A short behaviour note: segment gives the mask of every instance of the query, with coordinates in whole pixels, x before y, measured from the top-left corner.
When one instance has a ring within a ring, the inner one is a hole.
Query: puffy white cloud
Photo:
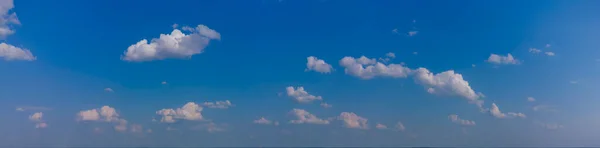
[[[45,128],[49,125],[46,123],[42,122],[40,123],[36,123],[35,128]]]
[[[36,58],[30,51],[30,50],[17,47],[14,46],[9,44],[4,43],[0,43],[0,58],[2,58],[7,61],[21,60],[28,61],[32,61],[36,60]],[[0,35],[2,35],[2,33],[0,30]],[[1,27],[0,25],[0,29],[2,29]]]
[[[338,116],[338,120],[342,120],[344,124],[345,127],[349,128],[364,129],[368,129],[368,125],[367,123],[368,119],[364,118],[359,116],[354,113],[350,112],[343,112]]]
[[[483,101],[479,99],[483,95],[480,93],[476,93],[470,86],[468,81],[464,80],[461,74],[455,73],[452,69],[441,73],[435,74],[435,75],[425,68],[418,68],[414,74],[414,78],[418,84],[420,84],[426,87],[428,92],[434,94],[445,94],[458,96],[462,97],[466,99],[471,103],[475,104],[481,107]]]
[[[209,108],[226,109],[233,106],[233,105],[229,100],[225,100],[225,101],[207,102],[204,102],[203,105],[204,106],[208,108]]]
[[[150,41],[144,39],[128,47],[123,56],[122,55],[122,60],[129,61],[139,62],[157,60],[161,60],[169,58],[189,58],[194,55],[202,53],[211,40],[220,40],[220,34],[204,25],[198,25],[196,28],[188,29],[191,33],[187,35],[178,29],[174,29],[170,34],[161,34],[159,38],[155,38]]]
[[[321,107],[326,108],[330,108],[333,106],[327,103],[323,102],[320,104]]]
[[[386,55],[386,57],[393,58],[395,58],[396,57],[395,53],[392,52],[388,52]]]
[[[527,101],[532,102],[536,101],[536,99],[532,97],[527,97]]]
[[[43,113],[41,112],[37,112],[29,116],[29,118],[32,122],[33,121],[37,122],[42,121]]]
[[[276,121],[274,122],[263,117],[260,117],[262,118],[253,121],[253,123],[258,124],[272,125],[271,124],[278,126],[276,125],[279,125],[279,122]]]
[[[313,56],[309,56],[308,58],[307,56],[307,65],[306,63],[307,68],[306,71],[314,71],[322,73],[330,73],[332,70],[333,72],[333,67],[329,64],[324,61],[325,60],[319,59]]]
[[[449,115],[448,117],[452,122],[462,125],[468,125],[466,126],[476,125],[476,123],[474,121],[470,120],[465,120],[458,117],[458,115],[454,114]]]
[[[387,126],[379,123],[378,124],[377,123],[375,127],[378,129],[387,129]]]
[[[541,52],[542,51],[536,48],[531,48],[530,47],[529,52],[532,53],[536,54]]]
[[[492,103],[491,107],[489,111],[491,114],[493,116],[497,118],[510,118],[515,117],[526,118],[526,115],[522,113],[509,112],[507,113],[502,113],[499,108],[495,103]]]
[[[371,59],[364,56],[357,58],[350,57],[346,56],[340,60],[340,65],[345,68],[345,73],[354,76],[364,79],[371,79],[377,76],[388,77],[398,78],[402,78],[406,77],[410,74],[411,70],[408,68],[400,64],[388,64],[388,65],[378,62],[374,59]]]
[[[162,109],[156,112],[156,114],[162,116],[161,121],[161,122],[172,123],[176,121],[176,119],[191,120],[203,120],[203,117],[201,113],[203,109],[202,107],[197,104],[193,102],[187,102],[183,107],[174,109]]]
[[[510,53],[506,55],[508,56],[504,56],[495,54],[491,54],[489,58],[486,61],[493,64],[504,65],[514,64],[518,64],[521,62],[515,58],[510,54]]]
[[[109,92],[113,92],[115,91],[111,88],[105,88],[104,91]]]
[[[290,111],[290,114],[296,118],[296,120],[291,120],[290,123],[297,124],[327,124],[331,123],[327,120],[321,119],[314,115],[310,113],[305,110],[301,109],[292,109],[294,110]]]
[[[414,36],[418,34],[418,31],[410,31],[406,34],[409,36]]]
[[[555,53],[553,52],[546,52],[544,53],[548,56],[555,56]]]
[[[97,109],[85,110],[81,111],[77,114],[78,120],[83,121],[98,121],[111,122],[115,122],[120,121],[119,116],[119,115],[115,109],[109,106],[102,106],[101,108]]]
[[[161,84],[165,85],[168,84],[166,81],[162,81]]]
[[[322,97],[320,96],[315,96],[308,93],[303,87],[299,87],[295,88],[292,86],[290,86],[286,88],[286,91],[288,96],[293,98],[296,102],[301,103],[309,103],[316,100],[322,100]]]
[[[12,27],[15,25],[20,25],[20,22],[15,12],[10,12],[14,7],[14,1],[12,0],[3,0],[1,1],[0,2],[0,37],[4,38],[5,37],[14,33],[15,33],[15,31]]]
[[[405,127],[403,123],[402,122],[398,122],[395,127],[395,129],[401,131],[405,131],[406,128]]]

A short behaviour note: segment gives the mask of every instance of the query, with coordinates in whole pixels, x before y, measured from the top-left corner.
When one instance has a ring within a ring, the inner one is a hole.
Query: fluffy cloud
[[[0,58],[2,58],[7,61],[21,60],[28,61],[32,61],[36,60],[36,57],[27,49],[20,48],[9,44],[4,43],[0,43]],[[0,36],[2,33],[0,29]],[[2,28],[1,27],[0,28],[1,30]]]
[[[293,98],[296,102],[301,103],[309,103],[316,100],[322,100],[322,97],[320,96],[315,96],[310,94],[306,91],[305,91],[303,87],[299,87],[295,88],[292,86],[290,86],[286,88],[286,91],[288,96]]]
[[[115,91],[111,88],[105,88],[104,91],[107,92],[113,92]]]
[[[386,57],[393,58],[397,57],[396,56],[395,53],[391,52],[390,52],[386,54]]]
[[[29,120],[36,122],[38,122],[42,121],[43,113],[41,112],[37,112],[29,116]]]
[[[20,25],[20,22],[15,12],[9,12],[14,8],[14,4],[13,0],[3,0],[1,1],[0,2],[0,37],[4,38],[5,37],[14,33],[15,33],[15,30],[11,28],[14,25]]]
[[[504,56],[495,54],[491,54],[489,58],[486,61],[493,64],[504,65],[515,64],[519,64],[520,62],[520,61],[516,59],[510,54],[510,53],[506,55],[508,56]]]
[[[420,84],[426,87],[428,92],[434,94],[445,94],[458,96],[462,97],[466,99],[471,103],[475,104],[481,107],[483,101],[478,98],[482,97],[481,93],[476,93],[469,85],[468,81],[464,80],[461,74],[456,73],[452,70],[451,70],[436,74],[435,75],[425,68],[418,68],[415,72],[414,78],[418,84]]]
[[[78,120],[83,121],[97,121],[112,122],[119,121],[119,115],[114,108],[113,108],[109,106],[104,106],[99,109],[97,109],[85,110],[81,111],[77,114]]]
[[[165,81],[162,81],[161,84],[164,85],[169,84]]]
[[[410,31],[406,34],[409,36],[414,36],[418,34],[418,31]]]
[[[156,112],[156,114],[162,116],[161,121],[161,122],[172,123],[176,121],[176,119],[191,120],[203,120],[203,117],[201,113],[203,109],[202,107],[197,104],[193,102],[188,102],[188,103],[183,106],[184,107],[173,109],[162,109]]]
[[[226,100],[224,101],[208,102],[204,102],[203,105],[204,106],[208,108],[209,108],[226,109],[234,105],[228,100]]]
[[[297,124],[329,124],[329,121],[327,120],[321,119],[314,115],[310,113],[305,110],[301,109],[294,109],[288,114],[290,114],[296,118],[296,120],[291,120],[290,123]]]
[[[307,65],[306,63],[307,69],[305,70],[310,71],[314,71],[322,73],[330,73],[333,69],[331,65],[327,63],[323,60],[317,58],[313,56],[309,56],[311,57],[307,57]]]
[[[528,97],[527,100],[527,101],[532,102],[536,101],[536,99],[532,97]]]
[[[155,38],[148,42],[148,40],[144,39],[128,47],[123,56],[122,55],[122,60],[128,61],[139,62],[157,60],[161,60],[169,58],[177,58],[181,59],[185,58],[189,58],[194,55],[202,53],[211,40],[220,40],[220,34],[204,25],[199,25],[195,28],[187,29],[191,34],[184,34],[180,29],[175,29],[169,34],[161,34],[159,38]]]
[[[321,107],[326,108],[330,108],[333,106],[327,103],[323,102],[320,104]]]
[[[544,128],[551,130],[556,130],[564,127],[563,126],[563,125],[558,124],[554,123],[540,123],[540,127],[541,126]]]
[[[405,127],[403,123],[402,122],[398,122],[395,127],[395,129],[401,131],[405,131]]]
[[[411,70],[408,68],[400,64],[388,64],[388,65],[378,62],[374,59],[371,59],[364,56],[357,58],[350,57],[346,56],[340,60],[340,65],[345,68],[345,73],[354,76],[364,79],[371,79],[377,76],[385,77],[402,78],[406,77],[410,74]]]
[[[491,107],[489,111],[491,115],[497,118],[510,118],[515,117],[526,118],[526,115],[522,113],[509,112],[507,113],[502,113],[499,108],[495,103],[492,103]]]
[[[469,120],[465,120],[458,117],[458,115],[452,114],[447,117],[453,122],[461,125],[466,125],[468,126],[475,125],[477,124],[473,121]]]
[[[36,123],[35,128],[45,128],[49,125],[46,123],[42,122],[40,123]]]
[[[544,53],[548,56],[555,56],[555,53],[553,52],[546,52]]]
[[[344,124],[345,127],[349,128],[364,129],[368,129],[368,125],[367,123],[368,119],[364,118],[359,116],[354,113],[350,112],[343,112],[338,116],[338,120],[342,120]]]
[[[387,129],[387,126],[379,123],[378,124],[377,123],[375,127],[378,129]]]
[[[253,121],[253,123],[258,124],[272,125],[271,124],[278,126],[276,125],[279,125],[279,122],[275,121],[274,122],[263,117],[260,117],[262,118]]]
[[[541,52],[542,51],[536,48],[531,48],[530,47],[529,52],[532,53],[536,54]]]

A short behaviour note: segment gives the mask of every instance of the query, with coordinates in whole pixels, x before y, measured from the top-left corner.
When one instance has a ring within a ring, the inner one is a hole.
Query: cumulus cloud
[[[204,106],[208,108],[209,108],[226,109],[233,106],[233,105],[229,100],[225,100],[225,101],[207,102],[204,102],[203,105]]]
[[[315,96],[308,93],[303,87],[299,87],[295,88],[292,86],[290,86],[286,88],[287,95],[295,100],[296,102],[301,103],[309,103],[316,100],[322,100],[322,97],[320,96]]]
[[[191,33],[187,34],[178,29],[174,29],[170,34],[161,34],[159,38],[155,38],[149,41],[144,39],[128,47],[122,56],[122,60],[136,62],[140,62],[156,60],[161,60],[171,58],[175,58],[180,59],[189,58],[194,55],[202,53],[211,40],[220,40],[220,34],[204,25],[199,25],[195,28],[185,29]]]
[[[526,118],[526,115],[522,113],[517,113],[513,112],[503,113],[495,103],[492,103],[491,107],[489,111],[491,115],[497,118],[510,118],[515,117]]]
[[[307,56],[307,62],[306,67],[307,65],[306,71],[315,71],[321,73],[331,73],[329,72],[333,71],[333,67],[329,64],[327,63],[323,60],[313,56],[309,56],[308,58]]]
[[[142,126],[138,124],[134,124],[130,126],[130,131],[135,133],[139,133],[143,132],[143,126]],[[149,128],[148,130],[151,132],[151,131]]]
[[[345,68],[345,73],[354,76],[358,77],[362,79],[371,79],[378,76],[384,77],[403,78],[407,77],[411,71],[410,69],[400,64],[389,64],[387,65],[383,63],[379,62],[378,63],[375,59],[371,59],[364,56],[357,58],[347,56],[340,60],[340,65]]]
[[[530,47],[529,52],[532,53],[536,54],[541,52],[542,51],[536,48],[531,48]]]
[[[4,38],[5,37],[7,36],[15,33],[15,31],[12,27],[16,25],[20,25],[20,22],[15,12],[11,12],[11,11],[14,7],[14,1],[12,0],[4,0],[0,1],[0,37]]]
[[[537,100],[536,99],[532,97],[527,97],[527,101],[529,102],[533,102]]]
[[[476,123],[474,121],[470,120],[465,120],[458,117],[458,115],[454,114],[449,115],[448,117],[452,122],[462,125],[468,125],[466,126],[476,125]]]
[[[0,58],[2,58],[7,61],[23,60],[26,61],[32,61],[36,60],[36,57],[27,49],[20,48],[9,44],[4,43],[0,43]]]
[[[99,121],[112,122],[119,121],[119,115],[115,109],[109,106],[102,106],[101,108],[97,109],[85,110],[81,111],[77,114],[78,120],[83,121]]]
[[[396,130],[401,131],[405,131],[406,128],[405,127],[403,123],[402,122],[398,122],[395,127]]]
[[[464,80],[461,74],[456,73],[452,70],[451,70],[436,74],[434,74],[425,68],[419,68],[415,71],[415,75],[414,77],[417,83],[422,85],[426,87],[428,92],[434,94],[444,94],[458,96],[462,97],[466,99],[471,103],[475,104],[481,107],[483,102],[480,98],[483,97],[481,93],[476,93],[470,86],[468,81]]]
[[[387,129],[387,126],[379,123],[378,124],[377,123],[375,127],[378,129]]]
[[[42,121],[43,113],[41,112],[37,112],[29,116],[29,119],[32,121],[37,122]]]
[[[555,56],[555,53],[553,52],[546,52],[544,53],[548,56]]]
[[[321,107],[326,108],[330,108],[333,106],[327,103],[323,102],[320,104]]]
[[[294,109],[288,114],[290,114],[297,119],[295,120],[291,120],[290,123],[295,124],[329,124],[329,121],[327,120],[321,119],[314,115],[310,113],[305,110],[301,109]]]
[[[344,124],[345,127],[349,128],[364,129],[368,129],[368,125],[367,123],[368,119],[364,118],[359,116],[354,113],[350,112],[343,112],[338,116],[338,120],[342,120]]]
[[[395,58],[396,57],[395,53],[391,52],[388,52],[386,55],[386,57],[391,58]]]
[[[193,102],[188,102],[188,103],[183,106],[184,107],[174,109],[168,108],[170,109],[162,109],[156,112],[156,114],[162,116],[161,121],[160,119],[161,122],[172,123],[176,121],[177,119],[190,120],[203,120],[203,117],[201,113],[203,109],[202,107],[197,104]]]
[[[510,53],[506,55],[508,56],[504,56],[495,54],[491,54],[490,56],[486,61],[493,64],[502,65],[508,65],[512,64],[513,65],[518,64],[521,62],[515,58],[510,54]]]
[[[263,117],[260,117],[262,118],[253,121],[253,123],[258,124],[272,125],[271,124],[278,126],[276,125],[279,125],[279,122],[275,121],[272,121],[267,119]]]

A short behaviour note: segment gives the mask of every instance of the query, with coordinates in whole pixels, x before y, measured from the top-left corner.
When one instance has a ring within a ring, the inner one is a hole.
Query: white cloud
[[[492,105],[489,111],[491,114],[493,116],[497,118],[510,118],[515,117],[526,118],[526,115],[522,113],[509,112],[507,113],[502,113],[499,108],[495,103],[492,103]]]
[[[406,34],[409,36],[414,36],[418,34],[418,31],[410,31]]]
[[[395,53],[391,52],[388,52],[386,55],[386,57],[392,58],[396,58],[396,57]]]
[[[405,127],[403,123],[402,122],[398,122],[395,127],[395,129],[401,131],[405,131],[406,128]]]
[[[162,81],[161,84],[164,85],[169,84],[165,81]]]
[[[473,67],[476,67],[476,65],[474,64],[470,65]]]
[[[297,124],[329,124],[329,122],[330,121],[321,119],[314,115],[310,113],[305,110],[301,109],[294,109],[289,113],[292,115],[297,119],[295,120],[291,120],[290,123]]]
[[[189,58],[194,55],[202,53],[211,40],[220,40],[220,34],[204,25],[198,25],[197,27],[190,30],[191,34],[184,34],[181,30],[175,29],[169,34],[161,34],[159,38],[155,38],[148,42],[148,40],[144,39],[128,47],[123,56],[122,55],[122,60],[136,62],[140,62],[156,60],[161,60],[169,58],[176,58],[180,59]]]
[[[38,122],[42,121],[43,113],[41,112],[37,112],[29,116],[29,118],[31,121]]]
[[[129,123],[125,120],[122,119],[117,121],[118,124],[114,126],[114,129],[117,131],[123,132],[127,130],[127,123]]]
[[[36,123],[35,128],[45,128],[49,125],[46,123],[42,122],[40,123]]]
[[[470,120],[465,120],[458,117],[458,115],[452,114],[447,117],[453,122],[461,125],[468,125],[466,126],[476,125],[476,123],[474,121]]]
[[[52,109],[47,107],[33,106],[18,106],[17,108],[16,106],[16,111],[39,111],[52,110]]]
[[[568,82],[572,84],[577,84],[578,82],[579,81],[572,80]]]
[[[541,52],[542,51],[536,48],[529,48],[529,52],[532,53],[536,54]]]
[[[536,101],[536,99],[532,97],[528,97],[527,100],[527,101],[532,102]]]
[[[553,52],[545,52],[546,55],[551,56],[555,56],[555,53]]]
[[[209,122],[209,123],[198,125],[192,128],[192,129],[199,130],[204,130],[210,133],[219,132],[225,131],[224,124],[218,125],[212,122]]]
[[[138,133],[143,132],[143,127],[141,125],[137,124],[134,124],[130,126],[130,130],[131,132]],[[150,131],[151,133],[151,130]]]
[[[413,52],[414,55],[418,55],[418,52]]]
[[[379,123],[378,124],[377,123],[375,127],[378,129],[387,129],[387,126]]]
[[[32,61],[36,60],[36,57],[31,54],[30,50],[17,47],[14,46],[9,44],[4,43],[0,43],[0,58],[2,58],[7,61],[23,60],[26,61]],[[0,30],[0,35],[2,34]],[[1,25],[0,28],[1,30]]]
[[[5,37],[14,33],[15,33],[15,30],[11,28],[15,25],[20,25],[20,22],[15,12],[10,12],[14,7],[14,1],[12,0],[3,0],[1,1],[0,2],[0,37],[4,38]]]
[[[288,86],[286,89],[287,94],[288,96],[293,98],[296,102],[301,103],[309,103],[316,100],[323,100],[321,96],[315,96],[308,93],[303,87],[299,87],[295,88],[292,86]]]
[[[377,76],[381,76],[397,78],[402,78],[406,77],[410,74],[411,70],[408,68],[400,64],[388,64],[388,65],[378,62],[374,59],[370,59],[364,56],[357,58],[350,57],[346,56],[340,60],[340,65],[345,68],[345,73],[354,76],[364,79],[371,79]]]
[[[537,106],[533,106],[532,109],[534,111],[539,111],[552,112],[559,111],[557,110],[556,110],[554,106],[546,105],[535,105]]]
[[[172,28],[175,29],[179,27],[179,24],[176,24],[176,23],[172,25]]]
[[[81,111],[77,114],[78,120],[83,121],[96,121],[113,122],[120,121],[119,116],[115,109],[109,106],[104,106],[99,109],[97,109],[85,110]]]
[[[545,46],[546,48],[550,48],[551,46],[551,44],[546,44]]]
[[[203,109],[202,107],[197,104],[193,102],[187,102],[183,107],[174,109],[162,109],[156,112],[156,114],[162,116],[161,121],[161,122],[172,123],[176,121],[176,119],[191,120],[203,120],[203,117],[201,113]]]
[[[516,59],[515,59],[510,53],[506,55],[508,56],[504,56],[495,54],[491,54],[490,56],[486,61],[490,63],[495,64],[501,65],[503,64],[505,65],[514,64],[512,65],[521,63],[520,62],[520,61]]]
[[[257,124],[261,124],[270,125],[272,124],[276,126],[279,125],[279,122],[274,121],[276,122],[274,122],[263,117],[260,117],[262,118],[253,121],[253,123]]]
[[[207,102],[204,102],[203,105],[204,106],[208,108],[209,108],[226,109],[233,106],[233,105],[229,100],[225,100],[225,101]]]
[[[333,67],[329,64],[324,61],[325,60],[319,59],[313,56],[309,56],[308,58],[307,56],[307,65],[306,63],[307,68],[306,71],[310,71],[310,70],[322,73],[331,73],[332,70],[333,72]]]
[[[109,92],[113,92],[115,91],[111,88],[105,88],[104,91]]]
[[[452,70],[451,70],[436,74],[435,75],[425,68],[419,68],[415,71],[415,75],[414,77],[417,83],[422,85],[426,87],[428,92],[434,94],[445,94],[459,96],[467,99],[470,103],[477,104],[480,108],[484,100],[480,100],[481,97],[483,97],[481,93],[476,93],[470,86],[468,81],[464,80],[461,74],[456,73]]]
[[[333,106],[327,103],[323,102],[320,104],[321,107],[326,108],[330,108]]]
[[[368,129],[368,125],[367,123],[368,119],[364,118],[359,116],[354,113],[350,112],[343,112],[338,116],[338,120],[342,120],[344,124],[345,127],[349,128],[364,129]]]
[[[392,33],[398,33],[398,29],[396,28],[395,27],[392,31]]]

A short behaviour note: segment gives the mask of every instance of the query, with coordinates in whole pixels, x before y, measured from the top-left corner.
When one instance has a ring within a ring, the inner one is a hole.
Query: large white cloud
[[[453,122],[461,125],[465,125],[469,126],[476,125],[475,121],[469,120],[465,120],[458,117],[458,115],[454,114],[452,114],[447,117]]]
[[[209,108],[226,109],[233,106],[233,105],[229,100],[225,100],[225,101],[207,102],[204,102],[203,105],[204,106],[208,108]]]
[[[4,43],[0,43],[0,58],[2,58],[7,61],[21,60],[28,61],[32,61],[36,60],[36,57],[27,49],[20,48],[15,46]]]
[[[220,34],[204,25],[198,25],[197,27],[189,30],[191,34],[186,34],[179,29],[175,29],[169,34],[161,34],[159,38],[155,38],[149,41],[144,39],[128,47],[121,59],[127,61],[132,61],[139,62],[157,60],[161,60],[169,58],[176,58],[180,59],[185,58],[189,58],[194,55],[202,53],[211,40],[220,40]]]
[[[327,124],[331,123],[327,120],[321,119],[314,115],[310,113],[305,110],[301,109],[292,109],[294,110],[290,111],[290,114],[296,118],[295,120],[291,120],[290,123],[297,124]]]
[[[191,120],[203,120],[203,117],[201,113],[203,109],[202,107],[197,104],[193,102],[188,102],[188,103],[183,106],[184,107],[173,109],[162,109],[156,112],[156,114],[162,116],[161,121],[161,122],[172,123],[176,121],[176,119]]]
[[[504,65],[514,64],[518,64],[521,62],[515,58],[510,54],[510,53],[506,55],[508,56],[504,56],[495,54],[491,54],[486,61],[493,64]]]
[[[470,86],[468,81],[464,80],[461,74],[456,73],[452,70],[451,70],[436,74],[431,73],[428,69],[424,68],[418,68],[415,72],[414,78],[418,84],[420,84],[426,87],[428,92],[434,94],[445,94],[458,96],[462,97],[466,99],[471,103],[475,104],[481,107],[483,102],[480,98],[482,97],[482,93],[476,93]]]
[[[15,31],[12,27],[15,25],[20,25],[20,22],[15,12],[10,12],[14,7],[14,1],[12,0],[1,0],[0,3],[0,37],[4,38],[5,37],[14,33],[15,33]]]
[[[321,96],[315,96],[308,93],[303,87],[299,87],[295,88],[292,86],[288,86],[286,89],[287,95],[295,100],[296,102],[301,103],[309,103],[316,100],[323,100]]]
[[[489,111],[491,115],[497,118],[514,118],[512,117],[526,118],[526,115],[522,113],[511,112],[503,113],[495,103],[492,103],[491,107]]]
[[[408,76],[412,70],[400,64],[389,64],[387,65],[383,63],[379,62],[375,59],[368,58],[364,56],[357,58],[346,56],[340,60],[340,65],[345,68],[345,73],[354,76],[358,77],[362,79],[371,79],[378,76],[383,77],[403,78]]]
[[[364,129],[368,129],[368,122],[367,124],[368,119],[364,118],[359,116],[354,113],[350,112],[343,112],[338,116],[338,120],[342,120],[344,124],[345,127],[349,128]]]
[[[313,56],[309,56],[308,58],[307,56],[307,65],[306,63],[307,69],[305,70],[310,71],[310,70],[322,73],[329,73],[334,70],[333,69],[331,65],[327,63],[323,60]]]

